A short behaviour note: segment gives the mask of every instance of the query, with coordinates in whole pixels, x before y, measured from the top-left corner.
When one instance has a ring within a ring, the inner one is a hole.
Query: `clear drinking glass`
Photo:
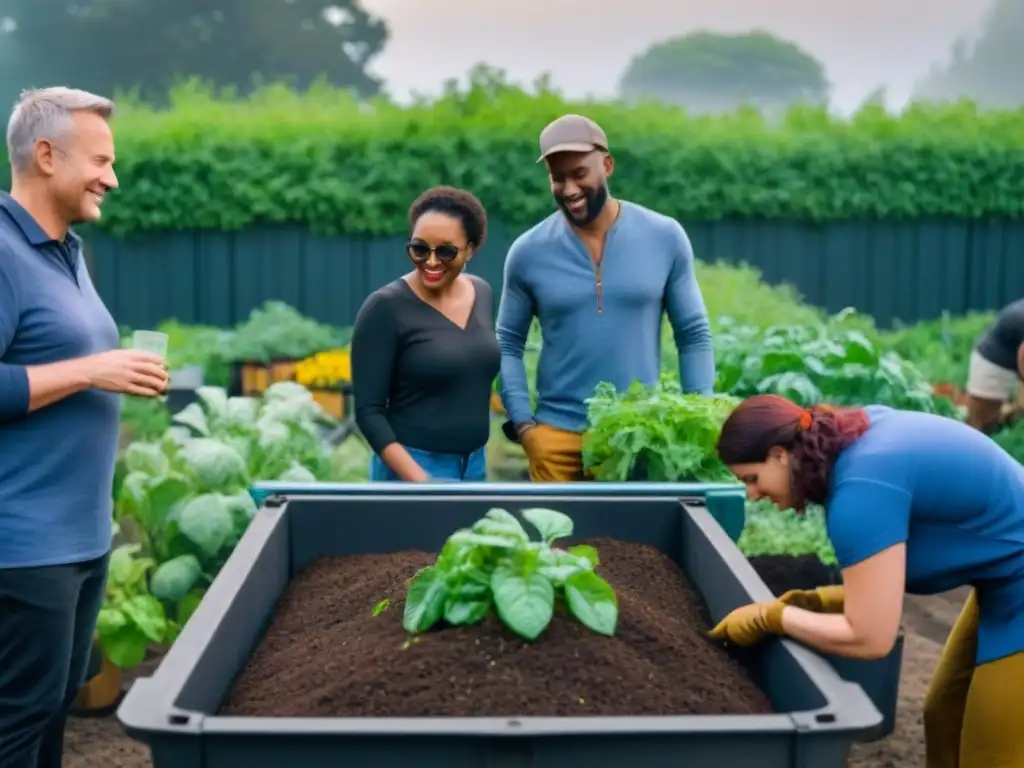
[[[132,348],[152,353],[162,358],[166,359],[168,348],[169,339],[167,334],[153,331],[135,331],[132,336],[131,345]]]

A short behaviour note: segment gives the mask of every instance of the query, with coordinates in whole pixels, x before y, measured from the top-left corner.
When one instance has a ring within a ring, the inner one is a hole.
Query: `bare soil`
[[[537,644],[521,640],[493,615],[471,627],[434,629],[410,643],[402,625],[407,581],[421,568],[433,563],[437,555],[417,551],[318,559],[291,581],[265,635],[222,706],[221,714],[236,716],[335,717],[510,716],[752,714],[772,712],[769,700],[729,651],[706,637],[710,626],[702,598],[679,567],[666,554],[646,545],[603,538],[585,542],[597,548],[603,562],[597,570],[616,590],[619,604],[618,628],[612,638],[592,632],[561,608]],[[387,597],[388,609],[370,619],[372,608]]]
[[[890,737],[875,743],[856,746],[847,768],[924,768],[923,731],[921,717],[923,701],[931,675],[946,637],[960,611],[967,594],[966,589],[952,592],[928,597],[908,596],[905,602],[904,629],[906,637],[900,691],[900,702],[895,732]],[[151,768],[152,764],[146,748],[126,736],[113,715],[105,718],[75,718],[69,721],[66,738],[65,768]]]

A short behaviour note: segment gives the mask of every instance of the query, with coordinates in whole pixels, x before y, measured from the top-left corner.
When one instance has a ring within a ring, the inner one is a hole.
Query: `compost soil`
[[[279,602],[269,628],[221,707],[220,714],[246,716],[340,716],[413,717],[748,714],[771,713],[769,701],[736,658],[706,637],[709,622],[702,599],[678,567],[665,554],[647,546],[603,538],[587,542],[598,548],[602,563],[598,569],[618,593],[620,616],[615,637],[596,635],[566,613],[557,613],[550,626],[533,644],[520,639],[492,616],[472,627],[435,629],[411,639],[401,626],[407,582],[417,570],[435,561],[435,555],[419,551],[317,559],[293,580]],[[373,610],[385,598],[388,608],[374,617]]]

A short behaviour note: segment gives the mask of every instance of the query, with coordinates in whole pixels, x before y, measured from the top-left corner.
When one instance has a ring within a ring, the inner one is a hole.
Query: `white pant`
[[[1017,370],[999,367],[983,357],[976,351],[972,351],[969,364],[969,373],[966,391],[968,395],[982,399],[1004,402],[1014,400],[1020,381]]]

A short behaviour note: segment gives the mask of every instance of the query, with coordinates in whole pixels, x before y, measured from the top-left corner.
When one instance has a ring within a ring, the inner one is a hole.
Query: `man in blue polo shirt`
[[[120,349],[117,327],[94,288],[83,260],[81,242],[69,229],[71,222],[97,220],[105,192],[115,187],[113,138],[108,122],[114,108],[111,101],[79,90],[55,88],[25,92],[11,114],[6,137],[12,171],[11,194],[0,193],[0,765],[4,768],[60,768],[65,718],[83,681],[104,589],[111,538],[111,491],[119,424],[119,393],[156,397],[166,391],[167,375],[163,360],[145,352]]]

